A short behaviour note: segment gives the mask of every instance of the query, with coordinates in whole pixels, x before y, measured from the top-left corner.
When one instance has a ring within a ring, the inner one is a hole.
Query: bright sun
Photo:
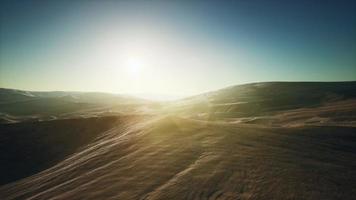
[[[141,58],[136,57],[132,56],[127,59],[127,64],[126,62],[128,70],[128,71],[133,74],[138,74],[142,70],[144,63]]]

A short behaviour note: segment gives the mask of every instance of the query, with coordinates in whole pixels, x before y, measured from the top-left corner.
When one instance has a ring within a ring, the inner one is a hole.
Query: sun
[[[133,74],[139,74],[141,72],[143,67],[144,67],[144,63],[142,59],[136,56],[131,56],[127,58],[126,66],[129,72]]]

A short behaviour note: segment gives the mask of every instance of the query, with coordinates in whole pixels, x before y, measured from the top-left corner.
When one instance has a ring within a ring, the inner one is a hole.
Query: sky
[[[147,94],[187,96],[238,84],[268,81],[345,81],[356,80],[356,1],[305,0],[293,1],[288,0],[280,1],[253,0],[247,1],[160,1],[156,0],[144,1],[1,1],[0,46],[0,87],[40,91],[56,90],[73,91],[97,91],[130,94]]]

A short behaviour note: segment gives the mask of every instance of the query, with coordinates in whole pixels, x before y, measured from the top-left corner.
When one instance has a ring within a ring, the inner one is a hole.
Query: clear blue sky
[[[144,93],[189,95],[216,89],[231,85],[251,82],[270,81],[333,81],[356,80],[356,1],[333,1],[323,0],[275,1],[258,0],[244,1],[153,1],[46,1],[1,1],[0,87],[4,87],[31,90],[65,90],[98,91],[121,93]]]

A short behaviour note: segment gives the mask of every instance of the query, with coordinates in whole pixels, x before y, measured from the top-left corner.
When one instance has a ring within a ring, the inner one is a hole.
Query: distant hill
[[[121,95],[108,93],[94,92],[78,92],[54,91],[44,92],[28,91],[18,90],[12,89],[0,88],[0,103],[14,103],[32,100],[38,99],[49,98],[54,98],[73,102],[82,103],[110,104],[127,103],[133,103],[144,102],[145,100],[134,97],[127,95]]]
[[[200,113],[204,112],[212,116],[239,117],[248,116],[265,115],[272,112],[309,107],[317,107],[329,102],[345,101],[351,99],[356,99],[356,81],[350,82],[273,82],[255,83],[233,86],[195,96],[179,101],[171,106],[184,113]]]
[[[130,108],[137,105],[148,103],[149,101],[125,95],[119,95],[106,93],[90,92],[64,92],[60,91],[50,92],[35,92],[0,88],[0,122],[9,122],[36,119],[48,119],[62,117],[65,115],[70,115],[74,113],[81,114],[109,112],[115,112]]]

